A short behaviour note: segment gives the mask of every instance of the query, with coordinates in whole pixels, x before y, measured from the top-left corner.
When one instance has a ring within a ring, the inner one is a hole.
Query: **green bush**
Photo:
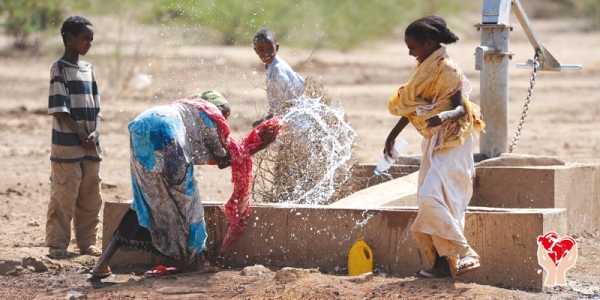
[[[586,17],[589,21],[589,25],[590,29],[600,29],[600,1],[596,0],[571,0],[571,1],[577,12],[581,15]]]
[[[321,46],[325,47],[345,49],[387,36],[392,30],[406,25],[414,19],[429,13],[437,13],[447,17],[458,14],[463,7],[472,8],[471,0],[314,0],[292,1],[270,0],[189,0],[178,1],[168,0],[148,0],[143,2],[131,0],[0,0],[0,19],[4,17],[4,31],[15,38],[15,45],[26,47],[37,43],[29,40],[35,33],[59,26],[63,18],[63,11],[80,11],[94,15],[115,15],[122,17],[132,18],[141,22],[170,25],[184,25],[187,29],[173,33],[185,35],[192,38],[191,42],[216,43],[228,45],[251,44],[254,33],[262,27],[270,27],[278,34],[278,40],[284,42],[288,45],[313,47],[326,34]]]
[[[600,29],[600,0],[520,0],[529,17],[534,18],[573,18],[582,19],[588,21],[588,29]]]
[[[267,0],[260,1],[254,0],[194,0],[175,2],[168,0],[156,0],[157,4],[151,14],[145,20],[163,23],[174,22],[197,25],[215,30],[221,33],[220,43],[227,45],[244,44],[251,44],[254,33],[262,27],[270,27],[276,32],[280,41],[285,40],[287,44],[303,46],[315,44],[331,25],[331,27],[322,46],[346,49],[367,41],[378,39],[389,34],[392,30],[428,13],[438,13],[447,16],[456,14],[469,1],[465,0],[448,1],[440,0],[329,0],[325,1],[317,0],[293,1]]]
[[[0,15],[4,21],[2,25],[6,34],[14,38],[13,44],[15,48],[26,49],[36,48],[39,46],[40,36],[35,34],[50,28],[55,28],[61,25],[62,19],[61,1],[57,0],[47,0],[43,1],[35,0],[0,0]]]

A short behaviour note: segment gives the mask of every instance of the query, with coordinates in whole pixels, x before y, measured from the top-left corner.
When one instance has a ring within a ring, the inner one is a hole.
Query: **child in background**
[[[389,99],[388,108],[391,114],[401,117],[395,127],[391,130],[385,143],[384,154],[389,153],[398,135],[409,122],[415,127],[424,138],[422,144],[423,155],[419,173],[418,184],[417,202],[419,209],[418,214],[411,228],[413,234],[433,268],[419,271],[418,276],[431,278],[451,276],[456,277],[475,270],[480,267],[479,256],[469,245],[464,235],[465,213],[473,192],[474,163],[473,159],[474,137],[477,131],[482,131],[485,125],[481,119],[479,108],[466,97],[468,82],[457,64],[450,59],[443,44],[457,43],[458,37],[448,29],[444,19],[433,14],[414,21],[406,28],[404,40],[410,55],[415,57],[417,61],[407,80]]]
[[[264,64],[266,69],[266,73],[267,95],[269,103],[269,112],[265,120],[271,118],[275,115],[283,114],[280,97],[284,94],[286,101],[291,101],[299,96],[298,91],[301,90],[304,84],[304,79],[297,73],[283,60],[276,54],[279,49],[274,31],[268,28],[262,28],[254,35],[254,50]],[[254,122],[253,126],[256,126],[264,120]]]
[[[71,239],[71,219],[74,224],[75,238],[80,254],[97,256],[101,255],[101,250],[96,247],[99,218],[99,213],[102,203],[99,171],[102,158],[102,151],[99,140],[100,128],[100,98],[92,65],[79,59],[79,55],[83,56],[89,52],[94,36],[94,30],[90,21],[80,16],[70,16],[64,22],[60,30],[65,48],[63,56],[52,65],[48,105],[48,114],[53,116],[52,127],[51,166],[51,193],[47,216],[45,245],[49,248],[49,254],[57,259],[71,256],[67,249]]]

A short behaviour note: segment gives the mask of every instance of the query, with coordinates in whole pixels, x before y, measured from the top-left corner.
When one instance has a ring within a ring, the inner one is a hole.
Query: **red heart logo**
[[[576,243],[575,240],[568,236],[564,237],[561,240],[559,235],[554,232],[549,232],[542,236],[539,236],[537,240],[538,244],[541,243],[544,248],[548,253],[549,257],[553,260],[554,263],[557,267],[560,262],[563,259]]]

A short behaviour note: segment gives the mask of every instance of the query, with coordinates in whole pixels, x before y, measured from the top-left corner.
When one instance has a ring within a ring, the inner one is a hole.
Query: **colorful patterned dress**
[[[194,165],[203,165],[215,160],[216,156],[223,157],[228,155],[228,150],[224,146],[223,139],[228,137],[220,136],[216,123],[204,110],[213,110],[210,114],[220,114],[217,107],[201,100],[185,100],[189,102],[201,101],[203,109],[193,105],[180,102],[152,108],[144,112],[129,124],[131,147],[131,172],[134,201],[115,232],[117,244],[124,250],[143,250],[190,262],[200,251],[204,250],[207,236],[204,218],[204,211],[194,174]]]

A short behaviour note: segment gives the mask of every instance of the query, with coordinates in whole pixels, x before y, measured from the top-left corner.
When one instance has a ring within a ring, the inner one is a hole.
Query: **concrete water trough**
[[[356,193],[329,206],[311,206],[268,204],[254,204],[246,229],[241,239],[221,254],[220,261],[225,268],[240,268],[256,264],[275,267],[317,268],[325,273],[346,274],[348,249],[362,236],[373,250],[374,269],[379,272],[399,276],[412,276],[416,270],[430,267],[411,234],[410,227],[417,214],[416,199],[416,175],[414,166],[397,166],[396,179],[360,189]],[[557,165],[559,166],[477,167],[473,198],[466,214],[465,234],[471,246],[480,254],[482,267],[476,272],[463,276],[458,280],[505,287],[541,290],[543,286],[543,272],[537,261],[537,237],[549,231],[554,231],[561,235],[597,230],[599,226],[597,216],[600,212],[598,201],[600,190],[600,165]],[[205,203],[205,213],[209,238],[207,245],[211,257],[216,258],[228,227],[220,211],[220,203]],[[124,252],[118,251],[110,263],[116,267],[137,264],[167,264],[185,267],[184,263],[150,255],[142,252]],[[104,210],[103,246],[107,245],[119,221],[132,202],[113,202],[107,201]],[[356,169],[357,176],[371,176],[368,171],[374,166],[364,165]],[[403,176],[409,173],[401,170],[412,170],[414,174]],[[368,180],[362,180],[363,184],[374,184]]]

